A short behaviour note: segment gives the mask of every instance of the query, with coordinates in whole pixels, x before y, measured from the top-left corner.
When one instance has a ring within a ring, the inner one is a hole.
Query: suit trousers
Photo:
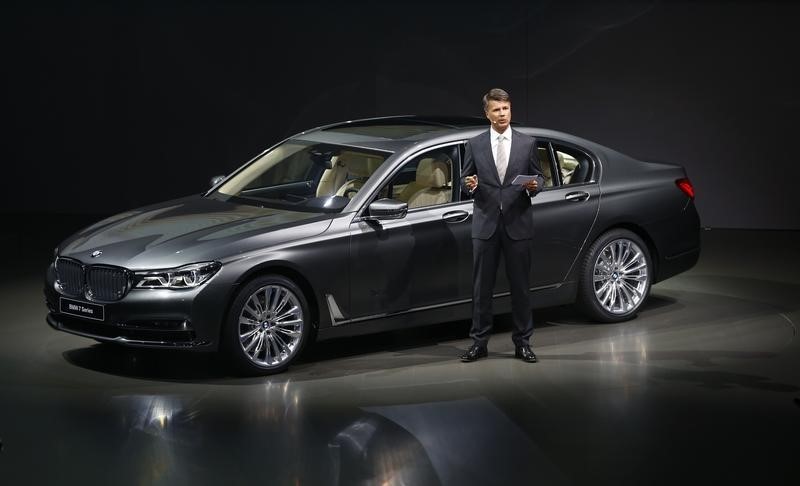
[[[476,344],[486,345],[491,333],[493,322],[492,301],[500,257],[503,255],[511,293],[513,329],[512,340],[516,346],[528,345],[534,329],[531,313],[529,285],[529,275],[531,263],[531,239],[513,240],[508,236],[502,218],[500,218],[497,227],[493,235],[487,240],[473,238],[473,316],[470,334]]]

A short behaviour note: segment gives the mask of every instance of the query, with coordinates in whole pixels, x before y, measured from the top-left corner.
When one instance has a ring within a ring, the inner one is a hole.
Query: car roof
[[[338,145],[357,146],[370,149],[396,153],[423,142],[448,141],[455,139],[474,136],[489,127],[485,117],[406,115],[400,115],[352,120],[318,127],[297,134],[289,138]],[[512,128],[527,134],[547,138],[553,138],[578,144],[590,149],[604,148],[593,142],[565,133],[552,130],[528,127],[512,122]]]

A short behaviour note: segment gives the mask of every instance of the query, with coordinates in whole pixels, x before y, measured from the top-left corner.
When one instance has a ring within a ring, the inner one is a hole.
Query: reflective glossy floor
[[[127,350],[53,331],[46,325],[41,283],[49,251],[20,237],[4,236],[6,251],[19,255],[0,287],[0,484],[216,484],[317,485],[696,484],[799,484],[800,418],[800,343],[796,332],[800,316],[800,232],[714,230],[703,233],[704,252],[696,269],[655,286],[648,304],[635,321],[610,325],[588,324],[566,307],[536,312],[535,349],[541,361],[533,365],[514,360],[507,318],[501,318],[489,346],[490,358],[464,365],[455,358],[469,343],[467,321],[317,344],[288,373],[266,378],[228,377],[213,356]]]

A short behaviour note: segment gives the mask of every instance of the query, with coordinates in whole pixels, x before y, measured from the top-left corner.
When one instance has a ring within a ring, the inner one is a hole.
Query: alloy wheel
[[[246,299],[238,319],[238,330],[239,344],[242,350],[252,363],[262,368],[271,368],[279,366],[291,359],[297,353],[303,333],[304,317],[303,308],[297,295],[290,289],[282,285],[270,284],[259,288]]]
[[[620,238],[607,243],[598,254],[593,266],[593,288],[598,303],[608,312],[615,315],[620,315],[630,313],[638,308],[646,295],[649,281],[647,257],[638,244],[628,239]]]

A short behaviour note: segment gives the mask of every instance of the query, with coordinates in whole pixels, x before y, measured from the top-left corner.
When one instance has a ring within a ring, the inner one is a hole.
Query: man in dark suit
[[[470,334],[474,344],[459,358],[466,363],[487,356],[487,345],[492,326],[492,299],[500,255],[504,256],[511,293],[513,324],[512,339],[515,345],[515,357],[527,362],[537,362],[529,343],[533,330],[531,314],[529,288],[529,274],[531,263],[531,240],[533,236],[533,210],[530,199],[545,183],[538,163],[535,139],[510,128],[511,102],[508,93],[501,89],[492,89],[483,98],[485,114],[490,123],[489,130],[467,141],[462,183],[462,187],[473,196],[474,206],[472,228],[473,254],[473,319]],[[518,175],[534,176],[525,182],[512,183]]]

